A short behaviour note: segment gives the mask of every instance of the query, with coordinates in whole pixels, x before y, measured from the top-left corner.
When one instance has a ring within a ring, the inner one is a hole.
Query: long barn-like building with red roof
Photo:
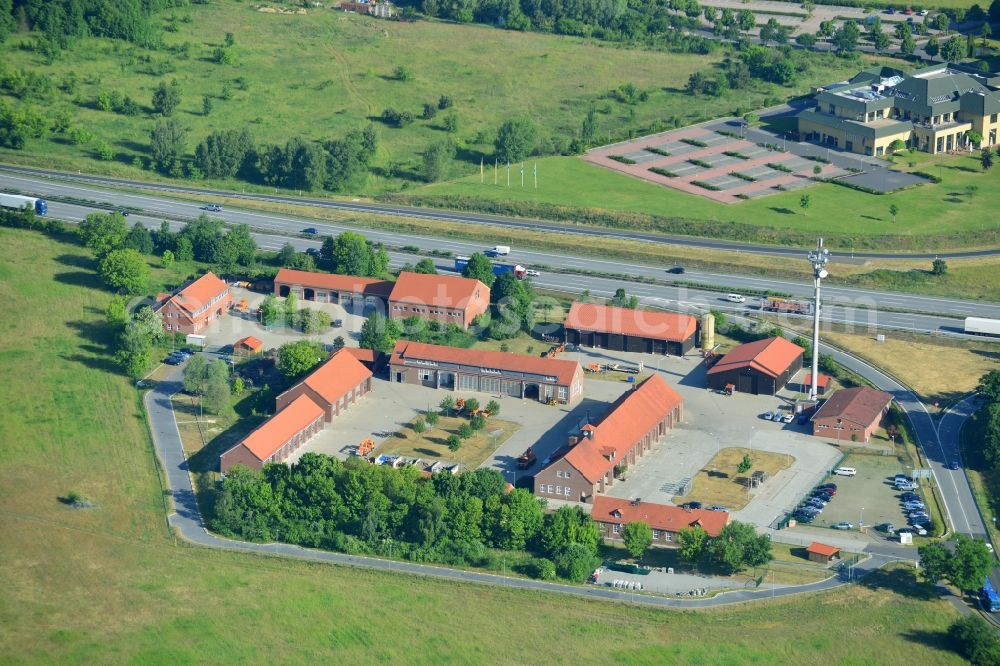
[[[683,398],[659,375],[654,374],[620,397],[606,414],[595,424],[588,423],[582,426],[578,435],[570,436],[568,448],[535,476],[535,494],[541,497],[591,503],[596,495],[604,493],[615,481],[615,468],[621,465],[632,465],[682,419]]]
[[[697,329],[697,320],[690,315],[642,309],[625,308],[577,302],[573,303],[564,323],[565,339],[568,343],[617,351],[660,354],[684,355],[694,347]]]

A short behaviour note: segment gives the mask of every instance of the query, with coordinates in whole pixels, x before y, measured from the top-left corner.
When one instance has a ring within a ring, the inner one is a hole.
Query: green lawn
[[[788,232],[811,234],[821,233],[845,248],[851,247],[850,239],[856,239],[856,247],[861,250],[881,237],[895,237],[908,247],[924,244],[971,245],[991,243],[993,236],[983,240],[980,232],[998,230],[993,212],[1000,207],[1000,169],[981,172],[977,156],[935,156],[916,154],[900,158],[904,167],[909,159],[917,160],[916,170],[925,170],[943,179],[940,184],[928,184],[887,195],[873,195],[832,184],[817,184],[804,191],[777,194],[734,204],[723,204],[646,182],[570,157],[555,157],[538,160],[538,189],[534,188],[529,173],[524,190],[515,171],[510,189],[506,187],[505,175],[501,172],[500,185],[494,187],[491,174],[483,185],[478,175],[412,190],[412,194],[423,197],[459,196],[501,201],[534,202],[572,208],[584,208],[658,216],[686,218],[707,223],[728,222],[757,225],[760,240],[777,239]],[[811,198],[808,209],[800,208],[800,198],[804,192]],[[899,207],[895,222],[890,213],[891,204]],[[894,243],[881,241],[882,249],[892,249]],[[690,233],[699,232],[695,223]],[[719,231],[726,234],[724,225]]]
[[[420,115],[423,105],[448,94],[454,101],[454,108],[401,129],[380,125],[381,146],[368,193],[399,186],[418,169],[418,153],[431,142],[446,138],[442,118],[452,110],[458,114],[462,169],[479,171],[479,152],[491,143],[491,134],[506,117],[529,114],[540,125],[542,137],[575,136],[590,106],[597,109],[600,136],[675,118],[685,123],[807,92],[809,84],[838,80],[860,68],[856,62],[820,56],[794,89],[763,85],[719,100],[691,98],[682,91],[691,72],[709,69],[724,57],[719,53],[707,56],[636,49],[602,41],[428,21],[392,22],[316,7],[301,15],[269,14],[254,10],[259,5],[226,0],[163,11],[153,22],[178,29],[162,34],[167,47],[190,43],[188,57],[95,39],[82,40],[49,66],[38,55],[17,46],[28,38],[17,34],[0,47],[0,63],[50,75],[58,85],[70,71],[79,82],[74,93],[55,90],[49,99],[34,102],[51,114],[62,111],[97,136],[91,144],[77,147],[61,139],[31,140],[24,152],[2,150],[0,159],[71,169],[150,177],[131,165],[136,157],[146,157],[153,120],[149,108],[152,91],[161,82],[176,78],[182,88],[182,101],[175,115],[188,130],[188,152],[211,130],[248,127],[258,141],[284,144],[293,135],[322,140],[362,127],[388,107]],[[113,91],[128,95],[143,106],[143,113],[133,118],[97,109],[98,93]],[[630,81],[649,95],[647,101],[630,106],[610,98],[609,92]],[[210,58],[228,30],[235,35],[236,64],[220,66]],[[96,160],[96,147],[102,139],[112,146],[116,158],[108,163]],[[412,70],[412,81],[396,81],[393,71],[402,64]],[[202,114],[202,97],[210,96],[214,108],[208,117]],[[222,99],[223,86],[230,88],[232,99]]]
[[[611,662],[629,664],[753,663],[958,664],[963,662],[944,646],[943,631],[957,615],[946,601],[924,599],[922,589],[907,582],[907,572],[890,573],[874,581],[900,590],[860,587],[800,599],[698,613],[659,612],[554,595],[463,585],[437,580],[195,548],[174,540],[166,527],[164,492],[136,393],[107,363],[102,312],[110,296],[92,278],[86,251],[27,231],[0,229],[0,295],[9,312],[0,325],[0,394],[5,410],[0,423],[0,559],[0,588],[0,638],[6,661],[18,663],[197,663],[212,662],[467,663]],[[97,502],[92,510],[72,510],[56,499],[75,489]]]

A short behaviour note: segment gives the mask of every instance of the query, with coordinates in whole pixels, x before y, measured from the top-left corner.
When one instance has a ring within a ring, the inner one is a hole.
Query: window
[[[571,493],[571,487],[567,486],[565,487],[564,488],[564,495],[567,497],[569,497]]]
[[[557,478],[563,478],[563,473],[561,470],[557,470],[556,474]]]
[[[998,118],[998,114],[992,114],[990,117],[990,122],[992,123],[996,123]]]
[[[167,324],[166,326],[166,330],[169,331],[173,330],[171,324]]]
[[[615,523],[612,527],[612,532],[615,534],[619,534],[620,530],[620,525]]]
[[[565,400],[566,398],[566,391],[565,387],[559,387],[558,390],[558,395],[559,399],[561,399]]]
[[[551,494],[554,492],[553,487],[553,485],[549,484],[551,485],[547,485],[547,491],[550,495]]]
[[[665,542],[672,542],[672,540],[673,534],[670,532],[666,532],[664,538]]]
[[[556,487],[555,494],[561,495],[562,493],[562,487],[561,485],[557,485]]]
[[[661,538],[661,531],[659,530],[653,530],[652,534],[654,540],[660,540]]]
[[[432,371],[428,370],[419,370],[419,379],[422,381],[427,381],[432,379]]]
[[[571,479],[571,473],[570,471],[566,471],[565,474],[565,478],[569,479],[570,477]]]

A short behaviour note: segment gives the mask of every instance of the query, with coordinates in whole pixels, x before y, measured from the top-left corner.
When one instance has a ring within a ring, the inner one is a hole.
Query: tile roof
[[[375,363],[377,352],[374,350],[362,348],[344,347],[343,350],[358,360],[363,363]]]
[[[712,511],[705,509],[689,509],[671,505],[643,502],[633,503],[627,499],[599,495],[594,498],[591,515],[595,521],[616,524],[625,524],[642,521],[653,529],[676,533],[683,529],[699,526],[707,532],[709,536],[716,537],[730,521],[729,512]]]
[[[336,352],[301,382],[316,392],[330,404],[334,404],[349,391],[367,378],[372,377],[372,372],[367,368],[349,351],[343,348]]]
[[[656,311],[605,306],[587,303],[573,303],[564,324],[565,328],[579,330],[616,333],[639,337],[681,342],[693,336],[698,326],[695,318],[689,315]]]
[[[829,386],[831,380],[830,376],[818,372],[817,383],[817,387],[824,387]],[[812,372],[807,372],[804,382],[805,386],[811,386],[812,376]]]
[[[476,367],[482,367],[516,373],[525,373],[555,378],[555,383],[562,385],[569,385],[580,370],[579,362],[562,359],[554,359],[511,353],[466,349],[401,340],[396,343],[392,355],[391,362],[395,363],[413,359],[466,365]]]
[[[393,289],[393,282],[372,278],[295,270],[286,268],[281,268],[275,277],[275,283],[282,283],[312,288],[316,288],[373,295],[386,296]]]
[[[215,298],[219,296],[228,289],[228,285],[211,272],[209,272],[184,287],[169,299],[175,303],[192,317],[202,310]]]
[[[238,346],[245,346],[255,351],[261,349],[264,343],[259,339],[253,336],[247,336],[233,343],[234,348]]]
[[[795,362],[795,358],[805,353],[802,348],[782,337],[775,337],[756,341],[737,346],[723,356],[707,373],[712,374],[725,372],[744,367],[754,369],[770,376],[776,378]]]
[[[884,409],[888,406],[892,399],[890,394],[868,387],[864,386],[839,390],[832,394],[819,408],[813,416],[813,420],[832,418],[838,418],[863,427],[869,426],[880,418]]]
[[[240,444],[248,450],[259,460],[264,462],[277,451],[296,434],[324,415],[324,410],[307,395],[301,395],[248,435]]]
[[[389,297],[390,301],[442,307],[464,309],[476,296],[477,289],[484,301],[489,302],[490,289],[479,280],[455,276],[424,274],[401,272]]]
[[[819,554],[830,558],[840,552],[840,548],[817,542],[813,542],[806,548],[807,552]]]
[[[681,396],[658,374],[654,374],[620,397],[610,409],[596,424],[584,426],[583,430],[592,434],[582,436],[577,444],[571,447],[563,458],[593,484],[621,461],[625,454],[665,416],[683,402]]]

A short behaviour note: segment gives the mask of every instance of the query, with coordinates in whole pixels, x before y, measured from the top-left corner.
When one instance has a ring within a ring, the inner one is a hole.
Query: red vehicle
[[[914,10],[910,7],[906,7],[903,13],[908,16],[913,14]]]

